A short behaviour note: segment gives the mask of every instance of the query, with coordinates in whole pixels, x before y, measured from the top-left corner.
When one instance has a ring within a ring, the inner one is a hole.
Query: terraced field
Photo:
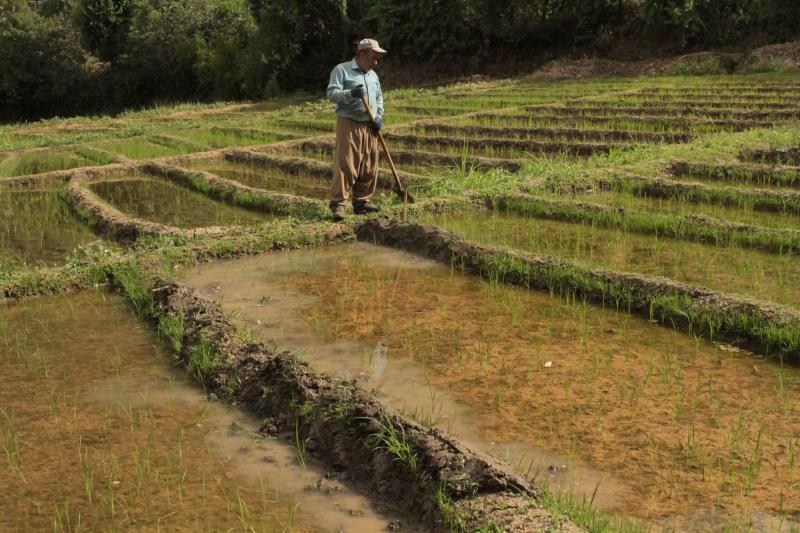
[[[330,223],[326,198],[334,146],[332,105],[281,99],[262,103],[159,108],[111,117],[65,119],[0,127],[0,284],[4,292],[0,364],[24,386],[29,405],[6,399],[0,407],[0,443],[7,459],[0,468],[27,497],[0,496],[1,527],[37,522],[67,526],[218,527],[373,530],[385,528],[472,530],[779,530],[800,527],[797,417],[800,411],[800,86],[795,76],[745,76],[544,81],[526,78],[387,92],[386,140],[416,203],[405,205],[391,194],[391,174],[381,171],[378,218],[351,216],[342,224]],[[130,392],[146,369],[123,373],[138,358],[108,356],[151,341],[159,348],[145,375],[171,375],[170,365],[182,368],[179,379],[199,383],[216,404],[228,403],[256,418],[238,455],[191,424],[190,408],[141,401],[134,421]],[[54,454],[36,436],[63,423],[67,411],[78,460],[63,459],[48,473],[38,458]],[[210,455],[183,455],[180,437],[150,451],[148,432],[179,432],[188,427]],[[99,362],[96,376],[77,382],[80,368],[57,353]],[[97,338],[82,353],[75,343],[88,321],[97,320]],[[36,332],[62,327],[66,338],[39,342]],[[123,293],[139,317],[126,315],[109,290]],[[96,398],[113,382],[124,401]],[[207,494],[205,482],[189,471],[224,480]],[[76,309],[101,318],[62,319],[63,312]],[[126,448],[118,426],[130,427],[134,449]],[[143,323],[159,335],[159,342],[135,332]],[[289,479],[303,479],[315,487],[312,496]],[[29,297],[60,294],[42,306]],[[52,475],[69,480],[57,491]],[[208,461],[224,456],[222,472]]]

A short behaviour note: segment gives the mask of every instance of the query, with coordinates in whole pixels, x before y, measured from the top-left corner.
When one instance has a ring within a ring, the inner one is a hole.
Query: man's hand
[[[357,87],[353,88],[350,92],[351,96],[356,99],[360,99],[364,96],[364,92],[363,85],[358,85]]]
[[[381,131],[383,125],[383,121],[382,117],[379,116],[375,118],[375,120],[372,125],[374,132],[377,133]]]

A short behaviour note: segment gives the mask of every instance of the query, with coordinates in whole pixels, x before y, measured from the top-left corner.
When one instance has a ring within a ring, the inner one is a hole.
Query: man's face
[[[360,69],[365,72],[368,72],[377,66],[381,55],[373,50],[364,50],[357,53],[356,58],[357,63]]]

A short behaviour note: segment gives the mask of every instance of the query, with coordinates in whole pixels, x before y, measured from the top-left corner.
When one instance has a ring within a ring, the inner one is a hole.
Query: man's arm
[[[327,96],[329,100],[338,104],[348,104],[354,100],[350,90],[344,89],[344,72],[341,66],[336,66],[331,73],[327,90]]]
[[[376,96],[376,118],[380,118],[381,122],[383,120],[384,112],[384,106],[381,86],[379,81]]]

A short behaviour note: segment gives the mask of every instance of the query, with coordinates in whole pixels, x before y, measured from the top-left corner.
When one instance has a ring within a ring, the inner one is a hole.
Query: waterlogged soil
[[[723,206],[705,203],[688,202],[677,199],[669,199],[632,195],[620,192],[599,191],[575,197],[593,203],[613,206],[638,211],[648,211],[678,215],[685,215],[700,214],[739,223],[763,226],[772,228],[800,230],[800,214],[788,212],[787,213],[756,211],[743,207]]]
[[[207,171],[220,177],[241,183],[252,187],[323,200],[328,199],[330,186],[329,182],[316,176],[289,174],[277,168],[242,164],[222,159],[214,159],[212,160],[194,160],[181,163],[182,167],[189,169]]]
[[[454,232],[470,240],[490,245],[498,245],[543,255],[557,256],[594,267],[665,277],[729,293],[735,293],[800,309],[800,264],[796,256],[692,242],[632,233],[623,230],[601,228],[588,225],[526,217],[517,215],[493,213],[476,215],[446,215],[431,217],[428,221]]]
[[[514,287],[493,285],[410,255],[365,244],[355,244],[326,249],[294,252],[206,265],[187,274],[188,282],[220,301],[223,308],[261,339],[299,352],[318,368],[355,378],[388,402],[423,423],[440,426],[516,464],[519,469],[540,480],[556,476],[577,494],[597,492],[595,502],[608,510],[662,527],[697,530],[737,524],[756,528],[775,527],[780,510],[797,509],[800,502],[796,423],[800,402],[800,372],[726,346],[717,346],[625,314]]]
[[[214,226],[258,224],[273,218],[269,215],[257,213],[218,202],[193,191],[162,180],[131,177],[131,179],[121,179],[90,184],[91,190],[114,207],[129,215],[151,221],[182,228],[190,228]]]
[[[126,157],[133,160],[149,159],[182,154],[193,151],[187,146],[169,146],[151,141],[144,137],[135,137],[133,138],[99,142],[87,146],[94,147]]]
[[[333,160],[333,148],[329,151],[315,150],[291,150],[281,153],[289,156],[306,158],[326,163],[332,164]],[[395,160],[395,168],[398,170],[416,174],[425,175],[429,174],[435,169],[434,165],[423,163],[399,163]],[[390,166],[382,152],[380,159],[380,167],[383,169],[390,169]],[[390,153],[395,153],[391,146],[390,147]]]
[[[74,168],[93,164],[91,162],[75,153],[64,150],[36,150],[23,153],[10,155],[0,161],[0,177],[9,177],[41,173]]]
[[[219,531],[239,529],[250,531],[382,531],[393,517],[380,516],[371,509],[369,501],[333,479],[312,462],[300,468],[295,447],[256,434],[257,422],[237,411],[207,401],[204,394],[172,371],[168,350],[159,343],[150,329],[139,321],[121,297],[92,291],[60,299],[50,298],[4,307],[0,324],[0,368],[7,383],[0,391],[0,475],[4,484],[0,496],[0,530],[116,530]]]
[[[77,247],[98,241],[97,236],[88,228],[77,221],[73,216],[69,207],[60,197],[57,191],[0,191],[0,265],[4,262],[32,265],[55,265],[63,262],[69,253]]]

